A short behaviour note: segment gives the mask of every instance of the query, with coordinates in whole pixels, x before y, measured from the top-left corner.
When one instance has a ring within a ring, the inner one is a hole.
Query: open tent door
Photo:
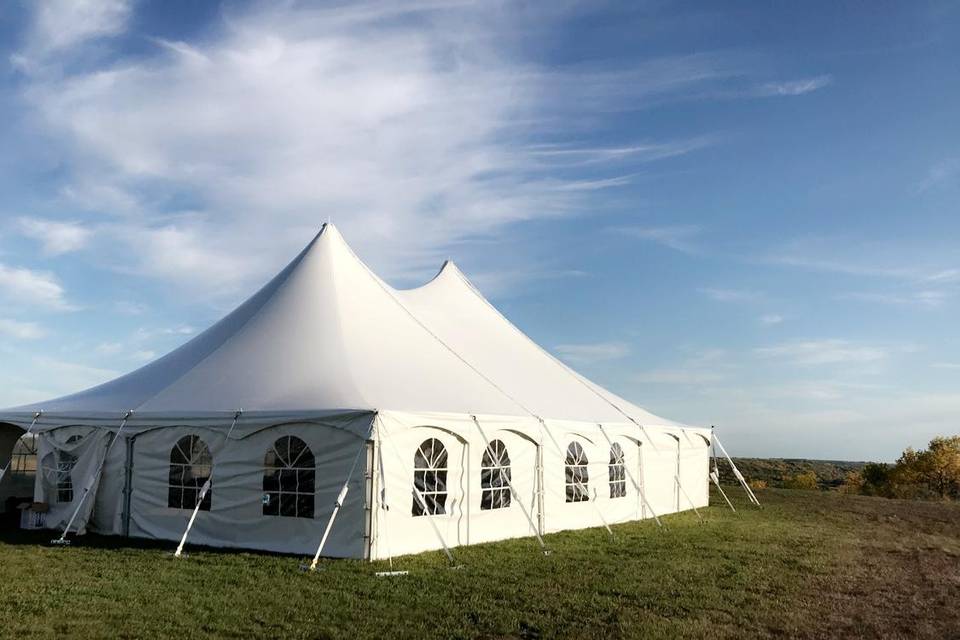
[[[30,442],[19,442],[25,431],[21,427],[8,423],[0,423],[0,469],[6,468],[9,462],[7,471],[0,480],[0,514],[15,510],[16,505],[12,504],[11,498],[21,498],[33,496],[33,484],[35,465],[35,454],[31,456],[23,456],[28,448],[32,451],[32,437]],[[32,463],[27,460],[32,458]]]
[[[84,533],[95,508],[98,488],[102,476],[97,472],[104,460],[109,443],[113,436],[109,430],[75,426],[47,431],[37,435],[37,476],[34,494],[37,501],[49,504],[49,510],[46,517],[46,528],[63,530],[76,512],[71,531],[80,534]]]

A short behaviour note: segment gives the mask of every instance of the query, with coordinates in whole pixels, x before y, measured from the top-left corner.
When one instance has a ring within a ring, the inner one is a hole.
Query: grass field
[[[742,517],[715,506],[704,511],[707,522],[701,526],[692,513],[665,517],[665,532],[648,522],[614,526],[614,541],[601,528],[546,536],[553,555],[541,556],[532,538],[454,550],[461,569],[449,569],[441,552],[401,558],[394,564],[412,575],[390,578],[373,576],[386,566],[355,561],[327,561],[316,575],[300,573],[296,557],[194,550],[189,559],[175,560],[164,553],[171,547],[94,537],[80,538],[72,548],[49,548],[49,533],[0,535],[0,633],[4,637],[153,637],[250,636],[295,638],[454,637],[521,638],[580,637],[720,638],[767,637],[883,637],[946,638],[960,635],[960,506],[800,491],[768,490],[761,493],[764,510],[751,510],[740,500]]]

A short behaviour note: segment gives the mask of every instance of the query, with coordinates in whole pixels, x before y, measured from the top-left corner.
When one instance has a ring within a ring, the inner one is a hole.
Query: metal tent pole
[[[761,506],[759,502],[743,476],[723,446],[721,441],[714,434],[714,440],[722,453],[725,457],[730,465],[736,477],[747,494],[752,503],[759,507]]]

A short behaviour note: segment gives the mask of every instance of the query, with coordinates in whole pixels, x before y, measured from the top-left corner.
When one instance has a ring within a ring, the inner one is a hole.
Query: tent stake
[[[44,412],[42,410],[35,413],[31,423],[28,428],[21,437],[22,438],[30,435],[37,422]],[[11,455],[9,460],[0,472],[0,482],[2,482],[3,478],[13,462],[13,453],[11,450]]]
[[[67,540],[67,536],[87,497],[98,480],[105,466],[110,452],[115,444],[119,439],[129,419],[134,412],[131,410],[126,412],[122,419],[118,430],[109,444],[102,460],[95,474],[89,479],[85,485],[80,499],[69,521],[60,538],[51,540],[51,544],[61,546],[69,545],[71,541]]]

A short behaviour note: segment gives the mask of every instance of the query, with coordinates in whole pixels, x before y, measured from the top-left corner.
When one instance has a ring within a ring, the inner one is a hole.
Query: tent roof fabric
[[[418,289],[396,290],[380,279],[353,253],[334,226],[328,224],[288,266],[234,311],[184,345],[136,371],[86,391],[0,413],[44,412],[75,415],[127,412],[181,415],[233,412],[242,407],[247,412],[342,410],[383,410],[515,415],[590,422],[625,422],[628,415],[644,426],[681,426],[647,412],[583,378],[542,349],[504,318],[468,281],[450,261],[433,280]]]

